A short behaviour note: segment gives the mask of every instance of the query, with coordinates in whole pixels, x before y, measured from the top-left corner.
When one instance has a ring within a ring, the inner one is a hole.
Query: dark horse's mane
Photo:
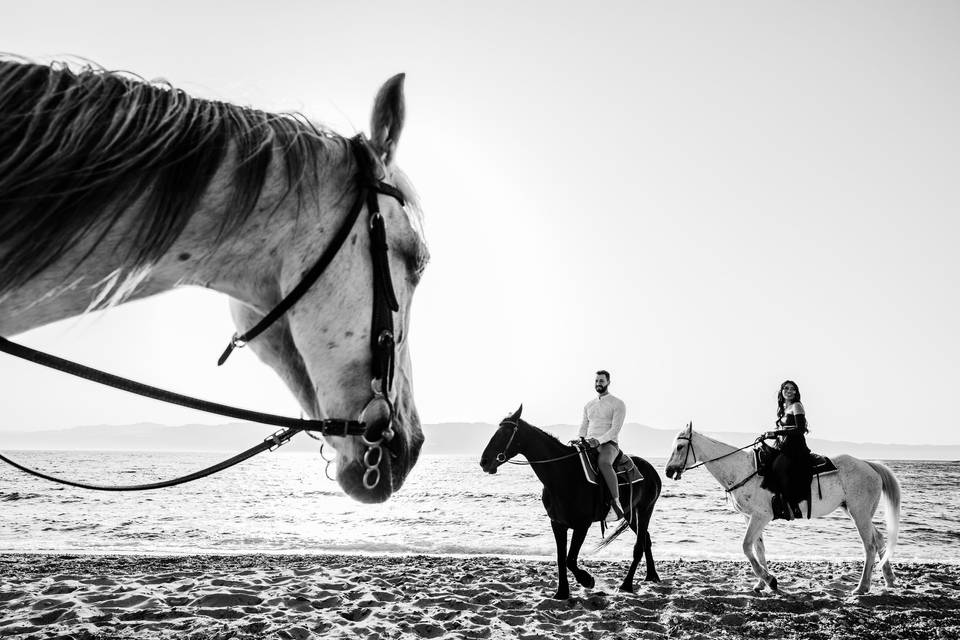
[[[0,239],[5,255],[0,267],[0,294],[29,281],[89,235],[93,241],[88,256],[129,206],[143,196],[142,221],[131,234],[132,246],[127,265],[131,270],[149,265],[168,250],[186,226],[204,192],[228,157],[235,162],[231,193],[220,229],[221,236],[239,227],[253,212],[267,179],[270,166],[277,154],[286,179],[284,198],[293,193],[302,198],[305,189],[314,187],[321,156],[332,148],[325,140],[344,148],[344,141],[317,127],[300,114],[273,114],[227,103],[195,98],[172,86],[88,65],[75,72],[63,64],[41,65],[0,56]]]
[[[525,425],[530,428],[540,433],[544,436],[554,441],[562,446],[569,446],[561,441],[555,435],[548,432],[525,421],[520,421]]]

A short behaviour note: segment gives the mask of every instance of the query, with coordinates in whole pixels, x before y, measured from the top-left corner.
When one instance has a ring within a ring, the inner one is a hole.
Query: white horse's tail
[[[901,497],[901,491],[899,483],[892,471],[883,464],[867,461],[867,464],[881,476],[882,484],[882,491],[886,501],[885,508],[885,515],[887,534],[887,541],[886,550],[880,564],[888,562],[892,557],[897,540],[899,528]]]

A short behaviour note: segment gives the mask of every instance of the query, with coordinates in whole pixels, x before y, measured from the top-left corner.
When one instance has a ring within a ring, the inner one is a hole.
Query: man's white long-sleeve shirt
[[[600,444],[610,441],[616,443],[625,418],[625,404],[618,398],[608,393],[588,402],[584,408],[583,418],[579,432],[579,437],[596,438]]]

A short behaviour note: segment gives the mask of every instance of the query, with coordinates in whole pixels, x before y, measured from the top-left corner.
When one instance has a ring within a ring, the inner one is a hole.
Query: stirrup
[[[618,509],[615,503],[611,503],[608,511],[604,519],[605,522],[617,522],[624,518],[622,509]]]

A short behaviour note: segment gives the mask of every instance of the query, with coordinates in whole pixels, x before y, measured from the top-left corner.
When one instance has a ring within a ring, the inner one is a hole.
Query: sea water
[[[324,553],[485,554],[554,558],[554,537],[540,499],[542,487],[529,467],[505,464],[496,475],[484,474],[476,456],[423,456],[403,487],[386,504],[362,505],[345,496],[336,483],[325,478],[323,461],[318,454],[276,452],[262,455],[214,476],[173,488],[133,493],[109,493],[65,487],[34,478],[5,465],[0,468],[0,552],[191,554],[198,553]],[[733,510],[724,491],[704,469],[686,472],[680,482],[666,479],[650,525],[655,557],[666,559],[740,559],[744,517]],[[887,461],[902,486],[902,515],[896,559],[960,562],[960,462]],[[8,453],[16,460],[50,474],[91,483],[136,484],[177,476],[215,463],[225,456],[217,453],[20,451]],[[768,557],[775,559],[862,559],[862,546],[854,523],[839,509],[829,516],[809,521],[770,523],[765,536]],[[582,556],[620,560],[631,555],[634,538],[629,531],[602,552],[592,551],[600,536],[599,525],[593,525]],[[650,459],[663,477],[664,459]],[[874,518],[883,532],[883,507]]]

